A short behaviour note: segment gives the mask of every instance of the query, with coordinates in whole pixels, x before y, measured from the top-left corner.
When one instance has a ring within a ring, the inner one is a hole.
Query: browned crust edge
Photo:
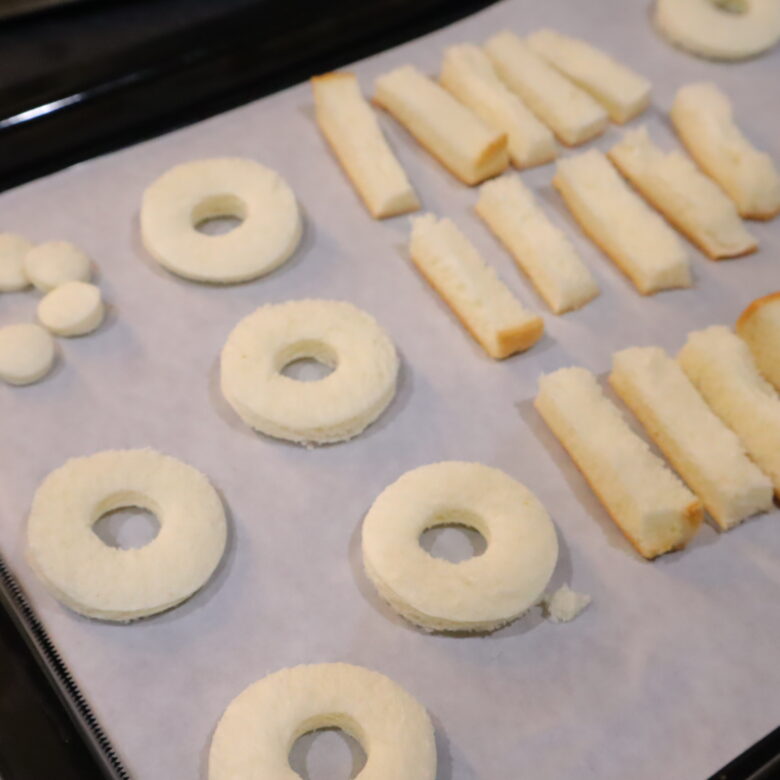
[[[763,296],[752,301],[743,311],[738,318],[735,325],[735,330],[738,332],[747,325],[748,321],[764,306],[776,300],[780,300],[780,290]]]

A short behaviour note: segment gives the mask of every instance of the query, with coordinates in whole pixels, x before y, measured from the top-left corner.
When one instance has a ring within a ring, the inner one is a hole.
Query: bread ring
[[[231,702],[215,730],[209,754],[209,780],[299,780],[299,775],[290,768],[288,757],[293,744],[303,734],[322,728],[338,727],[360,742],[367,755],[366,764],[354,780],[435,780],[437,763],[433,727],[425,710],[408,692],[382,674],[360,667],[342,663],[322,663],[282,669],[252,684]]]
[[[152,183],[144,193],[140,214],[142,239],[147,251],[162,265],[174,273],[194,281],[225,284],[246,281],[269,273],[287,260],[298,246],[302,230],[298,206],[292,190],[276,172],[252,160],[236,158],[216,158],[194,161],[173,167]],[[244,220],[233,230],[220,236],[200,233],[195,227],[207,218],[232,216]]]
[[[91,617],[125,622],[169,609],[188,598],[208,580],[221,558],[226,543],[226,518],[218,493],[203,474],[181,461],[148,449],[101,452],[91,456],[71,459],[47,476],[36,492],[27,524],[28,562],[57,599],[75,611]],[[126,550],[108,546],[91,530],[95,522],[106,513],[128,505],[144,508],[155,514],[161,526],[157,537],[144,547]]]
[[[365,517],[362,533],[362,547],[365,570],[384,599],[407,620],[430,631],[493,631],[517,618],[540,599],[556,565],[558,550],[556,531],[544,507],[528,489],[498,469],[476,463],[440,462],[410,470],[380,494]],[[476,528],[488,542],[484,554],[456,564],[432,557],[419,544],[420,535],[429,528],[456,523]]]
[[[221,386],[224,397],[248,426],[268,435],[301,443],[329,443],[348,439],[360,433],[383,412],[395,394],[398,360],[394,344],[373,317],[349,303],[324,300],[301,300],[263,306],[239,322],[228,337],[221,356]],[[308,356],[334,369],[331,374],[317,381],[302,382],[283,375],[280,370],[294,361]]]
[[[780,39],[780,3],[776,0],[657,0],[655,16],[656,23],[662,34],[673,44],[701,57],[718,60],[740,60],[755,56],[774,46]]]

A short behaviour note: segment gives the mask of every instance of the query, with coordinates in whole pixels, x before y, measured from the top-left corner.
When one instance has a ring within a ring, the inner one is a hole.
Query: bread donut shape
[[[780,3],[775,0],[656,0],[655,21],[660,31],[671,43],[700,57],[717,60],[742,60],[758,55],[775,45],[780,39]]]
[[[528,489],[501,471],[478,463],[443,462],[422,466],[406,473],[382,492],[366,515],[362,531],[363,566],[382,597],[403,617],[428,631],[490,632],[514,620],[540,600],[557,563],[558,547],[556,531],[544,507]],[[421,534],[428,529],[449,524],[463,524],[478,530],[488,543],[484,553],[456,564],[430,556],[419,544]]]
[[[293,191],[276,172],[252,160],[237,158],[214,158],[189,162],[171,168],[148,187],[144,194],[140,213],[142,240],[148,252],[164,267],[178,275],[195,281],[226,284],[246,281],[269,273],[287,260],[298,246],[302,231],[299,209]],[[207,219],[230,216],[242,219],[241,224],[230,232],[219,235],[209,235],[196,230],[199,224]]]
[[[433,727],[425,710],[408,692],[382,674],[360,667],[342,663],[322,663],[283,669],[252,684],[231,702],[216,728],[209,753],[209,780],[301,780],[289,765],[289,753],[296,740],[305,733],[328,727],[339,727],[360,742],[367,756],[366,764],[354,780],[435,780],[437,763]]]
[[[188,464],[150,449],[104,451],[91,456],[71,459],[47,476],[35,494],[27,525],[27,557],[31,566],[55,597],[76,612],[92,617],[116,621],[127,621],[161,612],[181,603],[205,584],[220,561],[226,542],[226,518],[220,498],[206,477]],[[121,549],[108,546],[92,530],[98,518],[118,508],[133,506],[146,509],[156,516],[160,524],[159,534],[148,544],[138,549]]]
[[[325,300],[300,300],[263,306],[240,321],[228,337],[221,356],[221,386],[224,397],[246,424],[267,435],[300,443],[331,443],[346,440],[359,434],[383,412],[395,394],[399,360],[393,343],[373,317],[349,303]],[[281,371],[290,363],[308,356],[334,369],[332,373],[318,381],[304,382],[285,376]]]

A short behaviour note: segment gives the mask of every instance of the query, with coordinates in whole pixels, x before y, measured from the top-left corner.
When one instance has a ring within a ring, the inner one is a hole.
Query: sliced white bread
[[[508,89],[497,75],[490,61],[482,49],[473,44],[460,44],[446,49],[440,75],[440,83],[461,102],[473,111],[491,127],[507,135],[509,156],[514,166],[521,169],[532,167],[549,162],[557,156],[557,147],[553,134],[530,110],[515,93]]]
[[[392,114],[417,140],[429,152],[465,184],[473,185],[500,173],[508,167],[507,135],[493,129],[439,85],[411,65],[406,65],[381,76],[375,82],[374,102]]]
[[[771,482],[747,456],[739,439],[711,410],[674,359],[659,347],[633,347],[614,354],[609,382],[689,487],[699,498],[720,529],[727,530],[753,514],[770,510],[773,505],[773,488]]]
[[[780,391],[780,292],[775,292],[754,301],[743,311],[736,323],[736,333],[747,343],[760,372],[776,389]]]
[[[605,107],[612,120],[619,123],[626,122],[643,112],[649,106],[651,87],[649,80],[633,71],[599,49],[580,39],[564,35],[552,29],[541,29],[527,38],[527,42],[531,49],[564,75],[590,94]]]
[[[757,219],[770,219],[780,214],[780,176],[770,156],[756,149],[744,135],[734,121],[732,106],[727,96],[714,83],[693,83],[681,87],[677,92],[670,114],[675,129],[690,154],[702,170],[718,183],[735,204],[741,217]]]
[[[617,407],[605,396],[594,375],[584,368],[572,367],[558,370],[540,379],[535,407],[569,454],[615,522],[640,554],[649,559],[684,546],[697,530],[702,520],[702,508],[699,501],[650,449],[647,443],[630,428]]]
[[[579,145],[602,133],[608,124],[608,115],[600,105],[586,92],[567,79],[545,61],[533,52],[523,40],[510,31],[504,31],[490,38],[484,47],[499,76],[554,133],[564,143],[571,146]]]
[[[692,283],[689,261],[685,248],[673,230],[627,185],[601,151],[593,149],[581,154],[559,160],[552,183],[563,197],[569,209],[584,231],[615,263],[632,281],[640,293],[647,294],[670,288],[689,287]]]
[[[311,79],[317,124],[348,177],[373,217],[379,219],[417,210],[421,205],[403,169],[388,145],[373,111],[361,94],[357,78],[352,73],[331,73]]]
[[[732,258],[751,253],[758,247],[756,241],[747,231],[734,205],[714,182],[698,170],[692,161],[679,151],[665,152],[652,141],[645,126],[626,132],[620,142],[612,147],[608,153],[611,160],[639,192],[679,230],[712,259]]]
[[[543,321],[539,316],[525,309],[499,278],[493,269],[487,265],[476,249],[449,219],[437,219],[432,213],[413,218],[410,245],[411,258],[420,272],[445,301],[470,333],[492,358],[500,359],[529,348],[541,337],[544,328]]]
[[[553,225],[538,205],[532,193],[515,173],[506,175],[481,185],[475,210],[512,255],[520,269],[525,272],[552,310],[557,314],[581,307],[599,294],[599,289],[591,274],[564,233]]]
[[[776,496],[780,497],[780,399],[774,389],[759,373],[747,344],[725,326],[713,326],[691,333],[677,359],[686,374],[712,409],[739,437],[746,451],[755,462],[772,480]]]

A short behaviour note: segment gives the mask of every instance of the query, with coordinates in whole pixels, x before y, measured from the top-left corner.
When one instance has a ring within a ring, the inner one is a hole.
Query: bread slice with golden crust
[[[373,101],[393,115],[416,139],[428,151],[459,179],[470,186],[505,171],[509,163],[506,134],[491,128],[438,84],[408,64],[376,78]]]
[[[379,219],[398,215],[419,209],[419,200],[403,169],[387,143],[371,107],[361,94],[359,84],[354,74],[339,72],[313,77],[311,83],[315,104],[315,113],[317,124],[348,177],[373,217]]]
[[[736,323],[736,333],[748,344],[760,373],[780,392],[780,292],[775,292],[751,302],[742,313]]]
[[[412,260],[420,272],[445,301],[470,333],[492,358],[501,359],[530,348],[542,335],[544,327],[542,318],[525,309],[500,279],[492,268],[486,264],[476,249],[449,219],[438,219],[431,213],[412,219],[410,250]]]

